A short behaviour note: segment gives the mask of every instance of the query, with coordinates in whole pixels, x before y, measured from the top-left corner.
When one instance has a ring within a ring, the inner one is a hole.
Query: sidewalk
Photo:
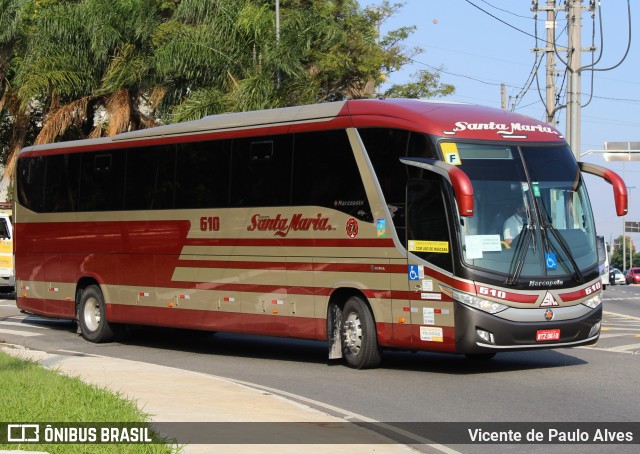
[[[121,393],[127,398],[135,401],[144,412],[151,414],[152,422],[235,422],[310,423],[302,425],[286,424],[277,425],[277,429],[289,440],[287,444],[238,444],[216,445],[192,444],[185,446],[182,452],[189,454],[196,454],[213,452],[238,454],[251,452],[298,453],[302,450],[315,453],[347,453],[351,454],[370,453],[411,453],[416,451],[405,445],[380,443],[382,436],[353,425],[342,425],[332,426],[326,423],[340,423],[345,421],[309,407],[263,391],[245,386],[223,378],[168,367],[133,361],[99,356],[49,354],[41,351],[26,350],[22,347],[1,344],[0,351],[20,358],[34,360],[46,367],[71,376],[77,376],[86,382]],[[237,440],[245,440],[247,427],[254,428],[259,425],[224,425],[229,430],[238,432]],[[314,439],[328,439],[340,444],[293,444],[297,439],[302,443],[311,432]],[[170,424],[161,424],[165,436],[172,437]]]

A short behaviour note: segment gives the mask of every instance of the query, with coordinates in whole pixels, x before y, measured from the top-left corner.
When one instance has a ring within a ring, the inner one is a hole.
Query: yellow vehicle
[[[13,230],[10,216],[4,213],[0,213],[0,288],[3,289],[9,287],[13,289],[15,283],[13,252]]]

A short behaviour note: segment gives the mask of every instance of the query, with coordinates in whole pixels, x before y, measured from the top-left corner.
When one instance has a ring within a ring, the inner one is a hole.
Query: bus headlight
[[[506,305],[491,301],[469,294],[452,289],[441,287],[441,290],[446,294],[456,300],[468,306],[491,314],[495,314],[509,308]]]
[[[586,301],[581,304],[583,304],[593,309],[597,308],[601,303],[602,301],[601,294],[602,296],[601,292],[597,293],[597,294],[590,298]]]

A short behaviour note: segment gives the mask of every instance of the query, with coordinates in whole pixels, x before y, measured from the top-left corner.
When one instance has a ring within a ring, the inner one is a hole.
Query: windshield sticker
[[[442,295],[439,293],[421,293],[421,299],[424,300],[440,300],[442,299]]]
[[[433,308],[429,308],[425,307],[424,309],[423,307],[423,324],[428,325],[435,325],[435,313]]]
[[[420,326],[420,337],[421,341],[439,342],[443,342],[443,332],[442,328],[431,327],[427,326]]]
[[[426,280],[422,280],[422,286],[421,284],[422,291],[429,292],[433,291],[433,281],[429,279],[424,279]]]
[[[449,253],[449,243],[444,241],[429,241],[411,240],[408,244],[408,250],[411,252],[438,253]]]
[[[535,197],[540,198],[541,196],[539,184],[538,182],[532,182],[532,187],[533,193]]]
[[[458,151],[457,144],[453,143],[442,143],[441,147],[444,159],[446,163],[457,166],[462,164]]]
[[[562,137],[558,131],[551,127],[540,124],[532,124],[512,123],[508,124],[491,122],[487,123],[472,123],[460,121],[461,122],[455,122],[453,130],[443,131],[444,135],[455,135],[460,132],[467,131],[495,131],[498,136],[507,139],[526,139],[528,136],[527,132],[543,133]]]
[[[550,253],[545,253],[545,258],[546,268],[552,270],[553,270],[557,269],[558,265],[556,255],[555,253],[549,252]]]
[[[382,238],[386,237],[386,220],[383,218],[379,219],[378,218],[376,224],[377,232],[377,237]]]
[[[479,259],[483,258],[483,252],[499,252],[502,250],[501,246],[500,235],[470,235],[466,237],[466,259]]]
[[[418,281],[420,278],[420,270],[418,269],[422,268],[418,265],[409,265],[408,270],[408,274],[409,280],[414,281]]]

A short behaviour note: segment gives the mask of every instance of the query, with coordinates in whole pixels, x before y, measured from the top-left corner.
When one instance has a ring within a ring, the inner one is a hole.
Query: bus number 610
[[[220,217],[200,217],[200,227],[201,231],[220,231]]]
[[[493,297],[502,299],[506,299],[506,293],[503,291],[498,290],[494,289],[490,289],[486,287],[479,287],[478,292],[483,295],[488,295]]]

